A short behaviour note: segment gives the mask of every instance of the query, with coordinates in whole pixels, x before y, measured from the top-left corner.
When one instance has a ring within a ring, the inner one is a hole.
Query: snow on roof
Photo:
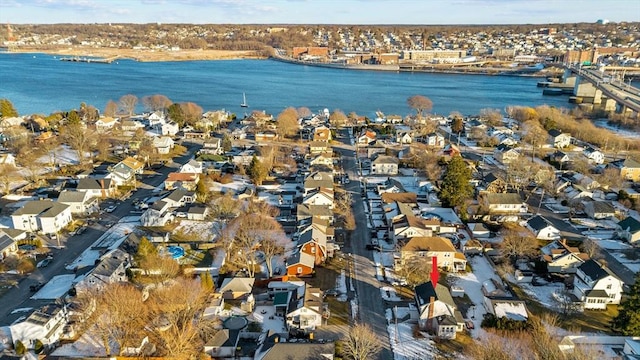
[[[504,302],[496,302],[493,304],[496,317],[500,318],[505,317],[514,320],[525,321],[528,317],[527,311],[524,303],[520,302],[510,302],[506,301]]]
[[[46,283],[44,287],[31,297],[31,299],[57,299],[61,297],[70,289],[75,278],[75,274],[67,274],[63,275],[54,276],[50,281]]]

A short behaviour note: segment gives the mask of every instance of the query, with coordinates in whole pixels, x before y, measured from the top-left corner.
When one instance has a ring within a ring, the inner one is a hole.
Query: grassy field
[[[346,261],[339,257],[330,260],[323,266],[317,266],[315,269],[315,276],[311,278],[306,279],[310,286],[319,288],[322,290],[334,289],[336,285],[336,281],[342,269],[344,269],[346,265]],[[338,301],[336,297],[327,296],[324,301],[328,304],[331,315],[328,321],[328,325],[344,325],[349,323],[348,303],[344,302]]]

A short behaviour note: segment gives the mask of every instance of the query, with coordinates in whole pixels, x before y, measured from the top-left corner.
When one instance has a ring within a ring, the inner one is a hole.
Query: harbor
[[[106,64],[110,64],[112,63],[119,58],[119,56],[115,56],[107,58],[82,57],[76,56],[72,56],[74,57],[64,57],[60,58],[60,61],[72,62],[95,63]]]

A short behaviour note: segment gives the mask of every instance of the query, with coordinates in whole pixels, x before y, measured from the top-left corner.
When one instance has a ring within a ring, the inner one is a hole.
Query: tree
[[[184,118],[184,122],[189,125],[195,125],[196,122],[202,118],[203,110],[200,106],[192,102],[184,102],[179,105],[182,111]]]
[[[502,125],[502,115],[500,111],[501,110],[495,109],[485,108],[480,110],[480,118],[486,121],[489,126],[495,127],[501,125]]]
[[[376,335],[367,325],[361,324],[357,324],[351,328],[344,342],[344,346],[343,350],[345,355],[354,360],[364,360],[373,359],[374,357],[382,348],[381,342]]]
[[[261,185],[266,178],[267,174],[267,169],[262,162],[258,159],[256,155],[254,155],[248,169],[248,174],[253,183],[257,185]]]
[[[148,257],[152,255],[156,255],[158,252],[157,248],[143,235],[140,240],[137,251],[134,257],[134,259],[137,263],[142,261]]]
[[[464,204],[465,200],[471,197],[473,193],[473,188],[470,183],[471,177],[471,171],[467,166],[463,159],[459,156],[455,156],[447,165],[440,188],[439,197],[445,207],[458,207]]]
[[[224,152],[227,152],[231,150],[232,148],[232,140],[230,135],[226,132],[223,134],[222,141],[222,147]]]
[[[179,103],[174,103],[168,107],[167,111],[169,119],[175,122],[180,126],[182,127],[184,125],[185,121],[185,116],[182,108]]]
[[[146,96],[142,98],[142,102],[146,109],[152,112],[159,111],[164,111],[173,103],[167,96],[159,94],[152,95]]]
[[[0,118],[4,118],[17,117],[18,113],[14,107],[11,101],[7,99],[0,99]]]
[[[92,148],[97,142],[97,134],[92,130],[87,128],[80,122],[75,123],[69,122],[60,131],[63,138],[70,147],[77,153],[80,164],[83,164],[86,152]]]
[[[623,180],[618,169],[612,168],[607,167],[599,176],[596,176],[596,180],[602,185],[608,188],[614,188],[618,189],[622,187],[623,183]]]
[[[418,118],[422,119],[423,112],[432,110],[433,105],[432,101],[427,97],[422,95],[415,95],[408,98],[407,101],[408,106],[416,111]]]
[[[78,114],[82,120],[82,121],[87,122],[93,122],[99,119],[99,111],[95,106],[91,105],[87,105],[87,104],[83,102],[80,106],[80,111],[79,109]]]
[[[297,110],[293,107],[289,107],[281,112],[277,117],[277,130],[278,134],[282,137],[289,136],[293,136],[297,134],[299,127]]]
[[[404,279],[407,283],[409,285],[414,287],[430,280],[432,265],[432,259],[429,257],[422,257],[416,256],[405,260],[396,270],[397,275]]]
[[[527,122],[523,124],[525,129],[525,135],[523,136],[523,140],[531,145],[532,149],[532,160],[534,157],[536,148],[542,146],[546,141],[547,137],[547,133],[540,125],[537,121],[532,121]]]
[[[118,104],[112,100],[109,100],[105,106],[104,113],[105,116],[110,117],[115,117],[117,113],[118,109]]]
[[[461,133],[464,129],[464,123],[463,119],[459,117],[455,117],[452,122],[451,129],[452,132],[455,133]]]
[[[512,260],[518,257],[530,257],[536,254],[538,246],[535,237],[526,229],[518,225],[509,225],[504,232],[503,240],[500,247],[501,249],[501,255]]]
[[[129,94],[122,96],[119,100],[119,107],[123,112],[129,116],[129,117],[133,115],[137,104],[138,103],[138,99],[135,95],[131,94]]]
[[[210,195],[209,187],[207,183],[207,178],[205,177],[200,177],[196,185],[196,198],[198,202],[205,204],[208,202]]]
[[[268,276],[270,279],[273,275],[273,259],[277,256],[285,254],[285,243],[291,243],[289,240],[288,242],[285,235],[283,231],[282,233],[275,234],[282,237],[270,236],[266,237],[260,244],[260,249],[264,255],[266,265],[268,272]]]
[[[618,315],[613,319],[612,324],[613,330],[627,336],[640,336],[640,273],[637,273],[635,281],[631,286],[629,291],[619,306],[618,311]]]
[[[600,247],[598,246],[597,242],[592,239],[588,238],[586,238],[580,245],[580,249],[583,253],[587,254],[589,258],[596,260],[602,258],[602,255],[600,251]]]
[[[18,170],[14,165],[10,164],[0,164],[0,193],[5,194],[10,194],[12,186],[11,188],[12,183],[20,179],[21,178],[20,174]]]
[[[340,110],[336,109],[331,113],[329,117],[329,124],[335,127],[341,127],[345,125],[347,120],[347,116]]]
[[[312,114],[311,110],[307,107],[299,107],[297,110],[298,116],[303,118],[311,116]]]

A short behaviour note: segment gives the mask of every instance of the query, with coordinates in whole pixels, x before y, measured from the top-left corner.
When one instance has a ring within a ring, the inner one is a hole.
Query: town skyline
[[[263,1],[253,0],[181,0],[177,1],[157,0],[114,1],[98,0],[0,0],[0,22],[20,24],[73,23],[140,23],[255,24],[345,24],[364,25],[387,24],[409,25],[422,24],[427,25],[488,24],[533,24],[595,22],[600,19],[615,22],[627,22],[640,21],[640,4],[634,1],[622,0],[609,2],[606,7],[596,0],[581,1],[577,7],[576,3],[548,0],[527,1],[485,0],[449,0],[436,3],[411,0],[392,1],[382,0],[367,2],[360,0],[335,1],[329,0],[316,1],[286,0]]]

